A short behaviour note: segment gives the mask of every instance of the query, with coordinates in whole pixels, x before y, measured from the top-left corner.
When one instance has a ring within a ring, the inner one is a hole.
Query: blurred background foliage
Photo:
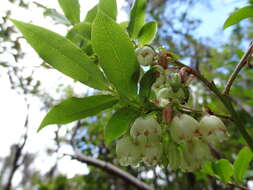
[[[228,76],[238,62],[253,35],[253,19],[236,25],[225,43],[217,42],[212,39],[204,39],[197,36],[195,32],[203,21],[198,18],[194,18],[191,11],[198,3],[213,9],[211,1],[203,0],[151,0],[148,6],[148,19],[158,21],[159,27],[158,34],[153,45],[157,47],[163,46],[175,53],[185,62],[203,73],[207,78],[215,81],[219,88],[223,88]],[[124,189],[129,190],[134,188],[118,178],[92,166],[88,166],[88,174],[75,176],[69,179],[58,171],[58,161],[64,155],[59,155],[54,165],[44,174],[37,169],[31,167],[35,162],[37,155],[29,153],[23,150],[27,142],[29,123],[26,121],[20,142],[13,142],[9,156],[1,157],[0,180],[0,189],[6,190],[15,189],[31,190],[35,189],[42,190],[93,190],[97,189],[104,190]],[[28,110],[30,105],[29,97],[37,97],[42,103],[42,110],[48,110],[51,106],[65,97],[79,96],[72,87],[61,84],[55,90],[61,95],[56,99],[41,88],[41,81],[34,77],[34,69],[28,69],[18,62],[23,59],[24,53],[20,46],[20,36],[8,21],[12,14],[12,10],[6,10],[5,14],[0,20],[0,55],[4,56],[6,52],[11,53],[14,59],[11,63],[0,60],[0,69],[7,73],[12,88],[26,100]],[[103,129],[113,110],[108,111],[95,117],[79,121],[73,124],[64,135],[59,134],[59,130],[55,130],[55,146],[47,150],[48,157],[58,152],[61,146],[71,145],[72,149],[77,149],[86,155],[112,163],[119,167],[115,154],[115,143],[106,148],[103,139]],[[180,190],[185,189],[190,190],[207,189],[205,190],[235,189],[235,187],[226,185],[200,171],[192,173],[183,173],[179,171],[173,171],[169,168],[153,167],[142,165],[136,168],[132,167],[121,167],[125,170],[148,184],[152,185],[157,190]],[[234,103],[251,135],[253,136],[253,79],[252,68],[247,66],[239,76],[231,91]],[[197,81],[193,81],[192,88],[192,98],[191,103],[194,108],[200,109],[204,106],[210,107],[214,112],[226,114],[223,107],[215,97]],[[221,156],[233,162],[236,154],[245,144],[238,130],[229,121],[225,121],[231,135],[230,139],[224,143],[219,145],[218,149]],[[43,9],[45,17],[51,17],[56,24],[68,25],[64,17],[54,9],[37,4],[37,6]],[[20,0],[8,0],[14,4],[29,9],[31,3]],[[253,170],[249,170],[244,186],[248,185],[252,179]],[[12,183],[15,173],[21,173],[21,180],[17,184]],[[125,4],[124,11],[129,12],[133,0],[128,0]],[[42,63],[45,69],[50,69],[46,64]],[[33,115],[27,115],[27,121],[29,117]]]

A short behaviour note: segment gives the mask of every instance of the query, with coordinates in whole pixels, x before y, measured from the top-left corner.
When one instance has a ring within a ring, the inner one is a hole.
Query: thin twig
[[[198,110],[190,108],[185,106],[181,106],[181,111],[185,112],[186,113],[201,113],[199,114],[204,113],[202,110]],[[214,115],[221,118],[229,120],[234,120],[230,117],[232,116],[229,116],[225,115],[212,112],[212,115]]]
[[[25,96],[25,100],[27,108],[27,113],[25,122],[24,126],[25,130],[24,136],[22,142],[16,145],[15,148],[13,158],[11,169],[10,173],[7,179],[7,182],[3,189],[6,190],[11,190],[12,188],[12,183],[14,175],[21,165],[20,163],[19,163],[22,156],[24,147],[26,144],[28,136],[28,132],[29,116],[29,112],[30,104],[27,103],[27,99]]]
[[[73,159],[77,160],[83,163],[94,166],[103,170],[109,173],[118,177],[132,185],[141,190],[154,190],[151,187],[139,180],[133,176],[108,162],[107,162],[100,160],[87,156],[77,153],[74,155],[65,154],[63,155],[69,156]]]
[[[253,42],[252,40],[247,51],[245,52],[240,61],[233,72],[232,73],[229,78],[225,86],[225,88],[223,92],[224,95],[228,95],[231,87],[233,83],[240,71],[248,62],[251,57],[251,56],[253,52]]]
[[[210,143],[208,143],[208,145],[210,149],[213,156],[217,159],[221,159],[222,158],[222,154]]]

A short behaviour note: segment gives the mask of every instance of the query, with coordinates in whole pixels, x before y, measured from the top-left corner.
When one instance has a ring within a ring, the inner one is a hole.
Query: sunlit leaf
[[[80,22],[80,7],[79,0],[58,0],[59,3],[65,15],[72,24],[76,24]]]
[[[92,55],[93,53],[92,47],[91,44],[91,24],[88,22],[84,21],[84,22],[79,23],[72,27],[67,34],[66,38],[67,37],[69,39],[82,49],[88,55]]]
[[[85,18],[85,21],[88,22],[92,23],[94,20],[96,16],[98,7],[97,5],[93,7],[93,8],[89,10]]]
[[[72,78],[81,82],[89,86],[97,89],[104,90],[108,89],[108,83],[103,74],[100,70],[98,66],[79,48],[74,44],[66,38],[58,34],[51,31],[35,25],[29,24],[15,20],[12,21],[16,26],[22,33],[31,46],[35,49],[42,59],[55,68],[65,74]]]
[[[237,183],[242,183],[245,176],[250,163],[252,161],[253,155],[251,151],[248,147],[244,147],[239,153],[235,162],[234,163],[234,179],[235,179]]]
[[[252,17],[253,17],[253,6],[248,6],[241,8],[232,13],[227,19],[224,24],[223,28],[225,29],[230,26],[237,24],[241,21],[247,18]]]
[[[95,53],[98,55],[99,61],[106,75],[111,82],[116,88],[122,97],[135,97],[137,93],[137,86],[139,71],[139,67],[132,43],[123,29],[113,20],[108,16],[101,10],[99,9],[97,16],[93,24],[92,29],[92,42]]]
[[[213,170],[212,166],[212,162],[210,161],[207,162],[206,161],[202,169],[201,168],[201,172],[202,172],[211,176],[216,177],[217,177],[217,176]]]
[[[66,37],[71,40],[77,37],[83,38],[89,40],[91,39],[91,24],[87,22],[83,21],[85,22],[82,22],[76,25],[71,29],[69,31]]]
[[[103,11],[107,16],[109,16],[114,20],[116,20],[117,16],[117,5],[116,0],[100,0],[99,4],[98,5],[99,9]]]
[[[227,160],[226,159],[222,159],[212,163],[212,168],[214,172],[220,179],[220,180],[226,184],[226,183],[230,182],[231,178],[233,175],[233,167],[231,163]]]
[[[138,37],[139,43],[140,44],[142,45],[149,44],[154,40],[157,30],[157,23],[155,21],[151,21],[151,22],[146,23],[142,28],[140,32]]]
[[[123,22],[119,23],[119,24],[122,28],[122,29],[126,30],[129,22],[127,21]]]
[[[136,110],[130,107],[129,107],[118,110],[109,121],[105,129],[105,141],[107,145],[115,139],[123,135],[129,128],[134,121],[139,115],[140,113]]]
[[[136,39],[137,38],[140,31],[144,24],[145,20],[145,12],[147,1],[145,0],[135,0],[135,2],[133,8],[131,10],[130,17],[130,21],[128,27],[128,31],[129,35],[132,39]]]
[[[69,123],[73,121],[82,119],[86,117],[95,115],[104,110],[111,107],[118,102],[117,98],[109,95],[95,95],[97,96],[93,96],[81,98],[70,98],[53,107],[47,114],[43,120],[38,130],[40,130],[46,126],[52,124],[65,124]]]

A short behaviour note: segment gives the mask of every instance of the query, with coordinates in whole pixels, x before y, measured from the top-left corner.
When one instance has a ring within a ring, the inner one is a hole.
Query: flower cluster
[[[189,87],[188,89],[189,77],[185,67],[181,69],[171,67],[167,67],[167,62],[173,59],[169,54],[167,55],[166,51],[159,54],[156,54],[152,48],[148,46],[143,46],[145,47],[137,48],[136,52],[138,61],[141,66],[149,66],[156,71],[157,78],[156,79],[152,86],[152,91],[154,95],[153,102],[160,107],[166,107],[171,101],[176,100],[180,102],[178,103],[183,103],[187,101],[189,97]]]
[[[196,169],[200,169],[203,165],[205,161],[212,160],[213,158],[209,145],[213,145],[226,139],[228,136],[224,123],[217,117],[212,115],[207,115],[202,118],[199,122],[189,115],[185,114],[179,114],[173,118],[169,128],[172,139],[176,145],[169,148],[171,149],[175,149],[168,153],[168,159],[169,163],[175,167],[175,157],[179,158],[178,159],[176,166],[184,170],[188,171],[192,171]],[[177,145],[179,145],[179,149]]]
[[[142,161],[148,164],[159,164],[165,161],[169,164],[171,168],[176,169],[180,168],[185,171],[192,171],[201,168],[205,162],[213,159],[210,146],[214,146],[227,138],[228,134],[225,126],[221,119],[213,115],[206,114],[198,121],[190,115],[184,113],[179,109],[181,105],[187,103],[190,94],[189,87],[190,76],[187,68],[178,68],[168,67],[167,62],[171,61],[171,57],[164,52],[156,53],[151,47],[145,46],[136,50],[137,58],[141,66],[148,66],[155,71],[157,77],[151,88],[152,92],[149,101],[155,105],[162,115],[163,121],[159,122],[152,116],[146,116],[137,118],[134,122],[130,129],[129,134],[117,141],[116,146],[116,152],[121,165],[136,165]]]

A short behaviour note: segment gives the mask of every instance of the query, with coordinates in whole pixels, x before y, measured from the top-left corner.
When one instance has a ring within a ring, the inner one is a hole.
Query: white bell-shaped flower
[[[180,148],[179,146],[174,143],[169,143],[167,149],[167,157],[169,164],[172,169],[176,169],[181,168],[183,161],[184,157],[183,159],[183,153],[181,149]]]
[[[177,92],[180,88],[182,86],[181,79],[179,73],[175,72],[171,73],[170,73],[168,77],[168,79],[169,77],[168,82],[175,92]]]
[[[158,143],[154,144],[150,145],[152,146],[146,147],[145,153],[143,159],[144,162],[148,164],[153,165],[158,164],[161,158],[163,152],[162,145],[161,143]]]
[[[131,165],[135,166],[136,165],[140,162],[142,157],[144,153],[144,149],[140,146],[136,145],[138,144],[133,143],[132,139],[128,136],[126,136],[117,141],[116,146],[116,153],[118,157],[120,164],[123,166]]]
[[[206,115],[200,120],[200,124],[198,130],[204,140],[206,140],[211,143],[214,143],[221,142],[227,138],[228,136],[228,134],[225,126],[221,119],[219,117],[212,115]]]
[[[144,145],[144,146],[147,145],[159,142],[161,137],[161,128],[159,124],[154,118],[150,117],[140,117],[136,119],[132,126],[130,130],[130,134],[131,136],[137,144]]]
[[[208,144],[205,143],[201,140],[197,138],[195,138],[190,141],[185,142],[183,150],[184,160],[185,161],[183,165],[182,164],[182,169],[186,170],[187,171],[193,171],[197,169],[201,169],[201,168],[206,161],[209,161],[213,159],[210,148],[209,148]]]
[[[189,115],[185,114],[182,114],[175,116],[172,120],[170,127],[170,132],[173,140],[178,143],[185,141],[191,140],[196,134],[196,129],[198,128],[199,124],[199,122]]]

